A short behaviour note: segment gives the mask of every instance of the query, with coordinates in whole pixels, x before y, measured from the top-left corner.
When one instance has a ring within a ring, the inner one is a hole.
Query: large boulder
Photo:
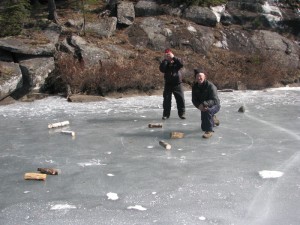
[[[62,27],[55,23],[51,22],[48,26],[45,27],[42,31],[44,35],[51,43],[56,44],[58,42],[59,38],[60,35],[62,31]]]
[[[158,18],[154,17],[147,17],[149,18],[144,18],[130,27],[128,31],[129,41],[135,46],[139,48],[149,48],[155,50],[161,50],[169,46],[167,39],[163,32],[163,29],[165,25],[164,21]]]
[[[29,55],[49,56],[53,56],[55,52],[55,44],[50,42],[49,40],[44,38],[39,40],[27,38],[13,37],[6,37],[0,39],[0,49],[2,49],[13,53]]]
[[[164,10],[156,1],[152,0],[140,0],[135,6],[135,14],[137,17],[154,16],[160,15],[164,14]]]
[[[29,84],[30,89],[39,91],[40,89],[43,85],[45,81],[45,80],[48,76],[55,68],[54,58],[52,57],[39,57],[35,58],[29,58],[21,59],[19,63],[23,74],[24,80],[25,83],[26,81],[28,86]]]
[[[128,26],[133,24],[135,17],[135,13],[134,6],[132,2],[121,2],[117,7],[117,20],[119,24],[126,25]]]
[[[18,64],[17,63],[0,61],[0,101],[4,98],[6,97],[17,89],[22,86],[22,73]]]
[[[93,33],[99,37],[103,37],[108,38],[112,36],[116,30],[117,20],[117,18],[115,17],[104,17],[106,18],[101,18],[99,22],[87,23],[85,27],[86,31]]]
[[[74,35],[70,38],[69,42],[74,49],[77,58],[82,62],[83,62],[86,67],[91,67],[95,65],[99,65],[99,63],[107,61],[110,57],[110,53],[107,51],[87,42],[87,41],[80,37],[75,35]]]
[[[218,22],[217,17],[213,12],[212,10],[206,7],[192,6],[184,10],[183,16],[184,18],[192,21],[196,23],[201,25],[214,27],[217,23]]]
[[[140,21],[135,23],[128,31],[128,34],[130,43],[139,48],[149,48],[155,50],[161,51],[168,47],[181,49],[184,50],[184,49],[193,51],[197,53],[201,53],[206,54],[214,43],[214,37],[212,29],[210,27],[206,27],[192,23],[187,23],[183,22],[178,19],[174,19],[171,23],[163,17],[147,17],[149,18],[144,18]],[[178,24],[175,26],[171,25],[173,24]]]
[[[289,68],[294,69],[300,68],[299,58],[300,54],[300,49],[298,45],[294,42],[286,38],[275,32],[262,30],[260,31],[256,31],[252,37],[251,40],[256,48],[262,52],[270,56],[274,59],[276,64]]]

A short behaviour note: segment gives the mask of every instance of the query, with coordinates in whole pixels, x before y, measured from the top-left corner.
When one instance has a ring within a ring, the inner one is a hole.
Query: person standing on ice
[[[170,49],[166,49],[164,53],[165,53],[165,58],[160,64],[159,68],[162,73],[164,73],[164,79],[165,81],[163,95],[163,115],[162,119],[165,120],[170,117],[172,100],[172,93],[174,96],[177,104],[178,116],[182,119],[186,119],[185,114],[185,102],[183,89],[182,82],[182,75],[180,70],[183,66],[181,59],[175,57]]]
[[[202,137],[205,138],[210,138],[214,132],[213,129],[214,126],[219,126],[220,122],[215,115],[220,109],[220,100],[219,100],[216,86],[211,82],[206,79],[206,72],[201,68],[194,70],[195,81],[192,88],[192,102],[195,107],[201,111],[201,129],[205,132]]]

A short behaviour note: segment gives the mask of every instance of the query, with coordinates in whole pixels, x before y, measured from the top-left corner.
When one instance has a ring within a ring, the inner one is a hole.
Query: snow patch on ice
[[[203,216],[201,216],[200,215],[199,220],[203,221],[207,219]]]
[[[264,179],[269,178],[277,178],[281,177],[284,173],[279,171],[275,171],[261,170],[263,171],[259,171],[259,175]]]
[[[112,177],[116,175],[112,174],[109,174],[111,173],[107,174],[107,176]]]
[[[107,196],[109,200],[116,200],[120,198],[118,196],[117,193],[114,193],[111,192],[107,193]]]
[[[147,210],[147,208],[143,207],[140,205],[136,205],[134,206],[128,206],[127,209],[133,209],[143,211]]]
[[[98,160],[92,159],[94,160],[90,160],[89,162],[78,163],[79,166],[83,167],[94,166],[98,166],[105,165],[107,164],[102,164],[100,161],[102,160]]]
[[[51,206],[50,210],[61,210],[72,209],[76,209],[77,207],[73,205],[65,204],[57,204],[52,206]]]

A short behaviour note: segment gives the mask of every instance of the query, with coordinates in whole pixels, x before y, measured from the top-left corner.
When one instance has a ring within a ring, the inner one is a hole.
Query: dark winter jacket
[[[203,104],[204,106],[211,107],[215,105],[220,105],[220,101],[218,97],[217,90],[216,86],[211,82],[206,80],[205,80],[203,84],[201,85],[196,82],[194,84],[192,88],[192,101],[193,105],[197,108],[199,108],[200,104]]]
[[[162,73],[164,73],[165,84],[168,85],[177,85],[181,83],[182,81],[182,75],[180,71],[180,70],[183,66],[182,61],[178,58],[174,57],[173,60],[174,62],[172,63],[167,60],[166,59],[162,61],[159,68]]]

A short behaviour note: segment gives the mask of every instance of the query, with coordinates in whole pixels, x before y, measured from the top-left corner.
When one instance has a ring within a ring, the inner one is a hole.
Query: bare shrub
[[[81,93],[101,95],[104,96],[111,92],[123,92],[131,89],[146,92],[153,89],[160,89],[159,85],[162,81],[162,76],[157,75],[153,75],[153,71],[157,70],[158,66],[152,63],[148,63],[150,59],[146,59],[142,56],[138,58],[132,59],[122,63],[118,62],[112,63],[103,62],[91,67],[85,67],[81,62],[69,55],[63,54],[58,56],[57,65],[57,69],[56,73],[60,76],[64,84],[71,86],[71,93]]]

